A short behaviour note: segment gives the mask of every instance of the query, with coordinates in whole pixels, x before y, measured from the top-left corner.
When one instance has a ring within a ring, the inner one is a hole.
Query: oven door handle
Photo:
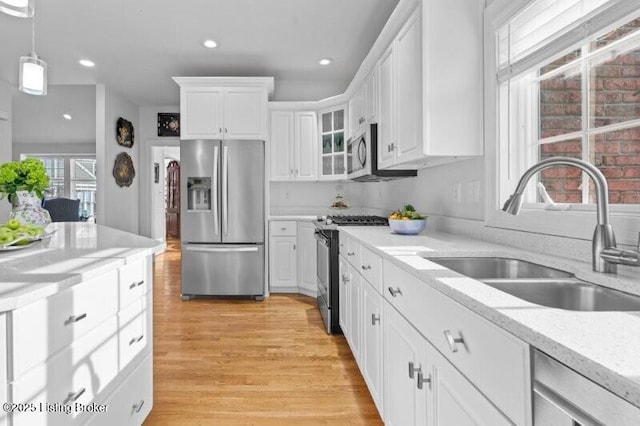
[[[324,235],[317,231],[315,231],[314,234],[314,238],[324,246],[327,247],[329,247],[329,241]]]

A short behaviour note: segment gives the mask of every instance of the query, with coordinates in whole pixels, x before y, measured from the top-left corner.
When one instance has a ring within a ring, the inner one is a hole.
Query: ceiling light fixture
[[[202,43],[204,47],[211,49],[215,48],[218,44],[214,40],[208,39]]]
[[[79,59],[79,64],[83,66],[88,68],[92,68],[95,67],[95,63],[92,61],[88,59],[81,59],[80,61]]]
[[[321,65],[325,66],[330,64],[333,63],[333,59],[331,58],[324,58],[320,60],[317,62]]]
[[[71,120],[72,118],[72,116],[70,114],[66,113],[64,115],[63,113],[63,118],[67,120]]]
[[[35,0],[0,0],[0,12],[3,12],[9,15],[23,18],[27,18],[32,17],[34,13],[34,9],[33,4]]]
[[[47,66],[46,62],[39,58],[35,52],[35,14],[32,18],[32,53],[29,55],[20,57],[19,64],[19,90],[25,93],[33,95],[42,96],[47,95]]]

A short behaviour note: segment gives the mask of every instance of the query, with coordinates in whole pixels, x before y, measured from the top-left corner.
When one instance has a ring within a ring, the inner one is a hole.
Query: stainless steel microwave
[[[347,141],[347,169],[348,179],[356,181],[366,182],[375,181],[384,181],[416,176],[417,170],[379,170],[378,165],[378,127],[377,123],[368,123],[363,130],[357,133]]]

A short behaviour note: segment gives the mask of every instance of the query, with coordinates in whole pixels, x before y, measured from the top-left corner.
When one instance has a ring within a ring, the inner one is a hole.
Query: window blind
[[[534,0],[501,27],[497,33],[498,81],[502,82],[548,60],[554,56],[578,46],[585,38],[603,30],[622,19],[626,19],[640,7],[640,0]]]

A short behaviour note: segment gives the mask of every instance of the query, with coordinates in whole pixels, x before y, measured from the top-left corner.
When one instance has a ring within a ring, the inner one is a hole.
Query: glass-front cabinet
[[[321,139],[320,152],[319,179],[324,180],[332,180],[346,178],[346,136],[347,132],[345,119],[346,106],[340,106],[330,109],[322,110],[319,115]]]

